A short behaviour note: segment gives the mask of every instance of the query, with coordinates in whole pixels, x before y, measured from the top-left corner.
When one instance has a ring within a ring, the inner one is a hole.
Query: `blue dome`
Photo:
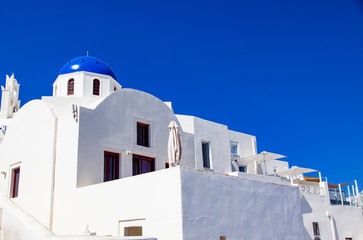
[[[71,60],[63,66],[59,72],[59,75],[64,74],[83,71],[101,74],[110,76],[113,77],[116,81],[116,77],[115,75],[109,67],[109,66],[99,59],[94,57],[88,56],[81,56],[83,57],[78,57]]]

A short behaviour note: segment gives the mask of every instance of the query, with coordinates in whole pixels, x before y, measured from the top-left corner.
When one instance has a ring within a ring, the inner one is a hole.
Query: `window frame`
[[[237,142],[231,141],[230,144],[230,150],[231,156],[239,156],[239,143]],[[232,147],[235,146],[236,148],[236,153],[233,153],[232,151]]]
[[[93,79],[93,95],[96,96],[100,96],[100,87],[101,83],[99,79]]]
[[[17,165],[11,168],[10,192],[10,198],[17,198],[19,195],[20,177],[20,167],[21,166]]]
[[[136,143],[138,146],[149,147],[150,147],[150,124],[139,121],[137,121],[136,126]],[[146,131],[144,131],[145,129],[146,127]]]
[[[70,95],[74,95],[74,91],[75,87],[74,88],[75,84],[75,80],[76,79],[72,78],[68,80],[67,85],[67,93],[68,97]],[[71,84],[72,83],[74,84]]]
[[[211,151],[210,142],[208,141],[202,141],[202,156],[203,164],[203,168],[210,169],[212,169],[211,158]],[[204,146],[207,146],[207,150],[205,153],[205,149]]]
[[[247,166],[245,165],[239,165],[238,167],[238,171],[241,172],[247,173]],[[243,170],[245,171],[241,171],[241,168],[245,169]]]
[[[104,152],[104,163],[103,178],[103,182],[106,182],[115,180],[120,179],[120,154],[115,152],[105,151]],[[116,157],[115,162],[112,162],[113,158],[112,160],[111,157]],[[111,170],[109,169],[114,168]],[[108,157],[107,159],[105,158]]]
[[[136,154],[133,154],[132,157],[132,176],[134,176],[151,172],[154,172],[155,170],[155,158],[150,157]],[[150,171],[143,172],[142,165],[143,162],[147,162],[150,163]]]
[[[313,228],[313,232],[314,236],[319,236],[320,235],[319,224],[318,222],[312,222]]]

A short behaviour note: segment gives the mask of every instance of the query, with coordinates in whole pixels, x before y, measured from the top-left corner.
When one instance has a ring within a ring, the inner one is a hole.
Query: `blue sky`
[[[230,129],[256,135],[259,152],[265,150],[286,155],[291,167],[295,165],[317,169],[333,183],[343,183],[357,179],[363,190],[363,93],[363,0],[317,0],[295,1],[288,0],[220,1],[35,1],[3,0],[0,4],[0,84],[5,85],[5,74],[14,73],[21,85],[20,96],[22,105],[31,100],[52,94],[52,84],[63,64],[73,58],[89,53],[109,64],[123,87],[138,89],[152,94],[164,101],[172,101],[176,113],[191,115],[228,125]]]

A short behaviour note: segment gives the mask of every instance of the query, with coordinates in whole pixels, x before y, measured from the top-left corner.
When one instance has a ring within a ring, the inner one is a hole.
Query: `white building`
[[[133,239],[253,239],[353,239],[363,239],[362,230],[363,226],[362,209],[354,206],[332,206],[329,201],[328,185],[324,182],[311,183],[319,186],[319,191],[312,194],[301,187],[308,183],[291,184],[290,180],[277,176],[278,172],[288,168],[288,162],[275,160],[261,162],[245,160],[250,156],[257,155],[256,137],[229,130],[227,126],[195,117],[175,114],[170,103],[165,103],[150,94],[132,89],[124,89],[116,80],[116,76],[107,65],[97,58],[86,56],[73,59],[64,65],[53,85],[53,96],[31,101],[20,108],[18,99],[19,85],[13,75],[6,78],[6,85],[2,90],[0,125],[2,130],[0,149],[1,239],[126,239],[130,236],[139,236]],[[181,127],[182,148],[183,152],[181,166],[169,168],[167,147],[169,134],[168,125],[173,120]]]

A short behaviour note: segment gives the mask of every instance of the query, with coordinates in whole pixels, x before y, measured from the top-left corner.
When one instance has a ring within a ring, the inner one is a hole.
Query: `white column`
[[[356,205],[355,202],[355,192],[353,184],[351,187],[352,187],[353,200],[354,206]]]
[[[343,206],[344,205],[343,200],[343,198],[341,188],[341,184],[338,184],[339,188],[339,191],[341,199],[341,205]]]

